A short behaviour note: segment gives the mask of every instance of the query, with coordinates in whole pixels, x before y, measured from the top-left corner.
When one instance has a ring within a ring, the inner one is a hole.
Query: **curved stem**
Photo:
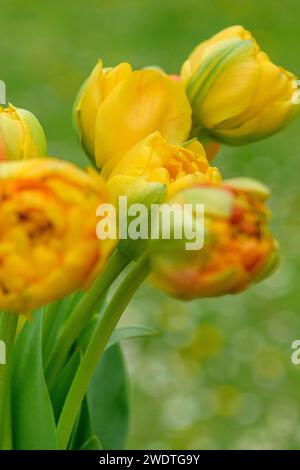
[[[3,311],[0,314],[0,353],[1,351],[0,360],[0,450],[8,450],[12,448],[11,421],[10,387],[11,373],[12,352],[18,320],[17,314]]]
[[[109,339],[123,312],[136,290],[147,276],[149,272],[147,260],[144,256],[137,262],[131,262],[121,275],[121,282],[117,281],[117,285],[114,289],[110,299],[105,307],[83,357],[70,389],[59,420],[57,429],[59,442],[61,449],[66,449],[72,432],[73,427],[79,412],[82,401],[86,393],[95,369]]]
[[[59,372],[62,368],[69,352],[74,342],[77,338],[84,327],[95,311],[96,306],[101,296],[109,287],[124,267],[130,260],[117,250],[116,250],[109,259],[104,270],[101,274],[94,282],[89,290],[82,298],[75,308],[62,329],[60,334],[45,367],[45,376],[50,390],[55,384],[56,379]]]
[[[221,145],[208,131],[204,129],[201,125],[194,121],[192,127],[190,134],[190,141],[186,142],[188,143],[194,139],[199,140],[202,144],[206,153],[206,156],[209,162],[213,160],[217,154],[219,150]]]

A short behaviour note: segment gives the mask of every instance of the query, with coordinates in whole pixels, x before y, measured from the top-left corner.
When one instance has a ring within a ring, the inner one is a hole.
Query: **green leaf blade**
[[[111,336],[106,348],[107,349],[120,342],[124,340],[133,339],[141,337],[150,336],[157,334],[156,330],[153,329],[148,327],[140,326],[133,326],[131,327],[127,327],[117,328],[113,333]]]
[[[96,370],[90,387],[88,393],[88,401],[90,410],[93,433],[97,436],[104,449],[123,449],[126,443],[129,426],[129,411],[128,380],[127,373],[122,353],[117,343],[105,352]]]
[[[14,449],[19,450],[58,450],[58,444],[54,415],[44,376],[42,358],[42,312],[38,311],[33,321],[26,324],[17,338],[13,359],[12,384],[12,401],[13,433]]]

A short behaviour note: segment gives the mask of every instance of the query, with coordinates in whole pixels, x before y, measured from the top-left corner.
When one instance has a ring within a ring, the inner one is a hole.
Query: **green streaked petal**
[[[186,89],[188,96],[193,108],[197,108],[201,102],[201,100],[207,91],[218,77],[225,67],[227,67],[229,62],[236,59],[240,56],[246,54],[250,54],[254,48],[253,42],[248,40],[235,39],[223,41],[218,45],[213,48],[211,53],[206,56],[202,63],[198,68],[196,72],[189,82]]]

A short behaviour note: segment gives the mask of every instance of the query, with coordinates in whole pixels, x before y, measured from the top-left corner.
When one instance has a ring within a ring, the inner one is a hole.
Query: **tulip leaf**
[[[126,443],[129,424],[128,377],[121,349],[119,345],[115,344],[104,353],[95,371],[88,393],[88,401],[91,414],[92,429],[94,434],[97,436],[104,449],[123,449]]]
[[[157,332],[153,329],[148,327],[140,326],[135,326],[131,327],[124,327],[116,329],[111,336],[106,348],[107,349],[120,342],[121,341],[135,338],[147,336],[151,336],[157,334]]]
[[[80,363],[81,358],[81,354],[79,350],[76,350],[69,359],[65,365],[63,369],[59,375],[56,381],[56,385],[51,396],[56,421],[58,421],[61,412],[66,398],[71,385],[75,375]]]
[[[83,330],[78,339],[76,343],[76,348],[77,346],[80,350],[85,351],[95,329],[98,322],[98,314],[95,314],[89,321]]]
[[[80,449],[81,450],[101,450],[102,448],[97,437],[97,436],[94,435],[86,441],[82,446]]]
[[[43,355],[45,368],[46,368],[48,360],[51,354],[54,345],[58,337],[60,331],[66,319],[70,314],[75,306],[79,301],[84,293],[80,291],[77,291],[69,297],[53,302],[46,306],[43,316]]]
[[[39,310],[33,318],[33,321],[27,322],[18,336],[15,347],[13,359],[12,382],[12,402],[13,432],[14,448],[17,450],[54,450],[58,449],[58,443],[56,431],[54,414],[46,384],[43,370],[42,357],[42,312]]]
[[[121,341],[141,337],[155,335],[157,332],[153,329],[148,327],[142,326],[134,326],[132,327],[124,327],[116,329],[111,336],[106,347],[106,349]],[[98,316],[96,314],[90,321],[80,336],[76,344],[80,349],[85,350],[96,326],[98,320]]]
[[[90,439],[93,434],[92,430],[90,408],[88,402],[86,398],[84,398],[81,408],[80,413],[78,417],[70,443],[68,448],[71,450],[78,450]]]

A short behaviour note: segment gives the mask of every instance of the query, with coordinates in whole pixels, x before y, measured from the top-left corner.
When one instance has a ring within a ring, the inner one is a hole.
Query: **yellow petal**
[[[23,128],[21,123],[18,119],[14,118],[11,113],[0,112],[0,160],[17,160],[23,158],[23,153],[24,137]]]
[[[95,124],[97,112],[102,99],[102,90],[101,86],[103,74],[103,65],[101,60],[99,60],[88,78],[84,83],[81,88],[75,103],[74,112],[74,119],[78,128],[82,145],[90,155],[94,155],[95,129]]]
[[[134,72],[119,84],[113,90],[103,103],[98,112],[96,124],[96,162],[99,167],[103,166],[109,159],[117,159],[123,155],[140,140],[153,132],[158,131],[171,143],[179,143],[187,140],[191,125],[191,109],[182,84],[155,70],[144,70]]]
[[[47,154],[47,147],[46,138],[42,127],[37,118],[30,112],[26,110],[19,108],[14,108],[19,119],[23,127],[24,138],[23,149],[23,158],[25,159],[41,157],[45,157]]]
[[[204,126],[208,128],[222,126],[222,122],[238,115],[247,110],[256,92],[258,86],[262,71],[260,63],[256,61],[253,49],[247,49],[237,56],[237,58],[228,62],[228,66],[224,66],[222,70],[206,94],[201,105],[200,113],[197,113]]]

